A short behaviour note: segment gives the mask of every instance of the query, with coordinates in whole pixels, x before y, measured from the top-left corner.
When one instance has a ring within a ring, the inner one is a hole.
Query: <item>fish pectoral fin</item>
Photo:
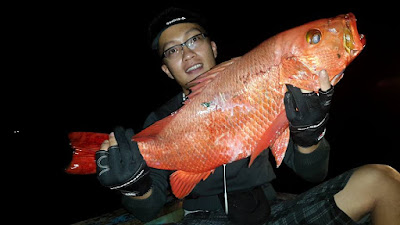
[[[282,57],[280,68],[280,75],[279,79],[281,84],[290,84],[296,87],[303,89],[309,90],[313,90],[315,85],[319,85],[315,82],[319,82],[317,75],[314,73],[296,57],[287,57]]]
[[[178,170],[172,174],[171,173],[170,180],[171,188],[173,193],[177,198],[181,199],[188,195],[199,182],[208,178],[208,177],[213,171],[214,170],[202,173],[195,173]]]

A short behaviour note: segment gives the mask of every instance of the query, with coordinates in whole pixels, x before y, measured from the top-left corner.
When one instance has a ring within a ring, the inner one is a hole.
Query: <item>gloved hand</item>
[[[289,126],[291,133],[292,140],[298,145],[304,147],[308,147],[317,144],[324,136],[329,115],[330,104],[334,90],[333,85],[326,91],[319,90],[318,94],[314,92],[308,93],[302,93],[300,89],[290,85],[286,85],[289,91],[285,93],[284,101],[287,117],[289,121]]]
[[[152,181],[149,175],[149,169],[147,165],[139,151],[137,143],[130,140],[134,134],[133,129],[127,129],[126,131],[121,127],[117,127],[114,132],[114,136],[110,133],[110,140],[111,146],[109,146],[107,150],[100,150],[96,152],[96,163],[98,179],[102,185],[112,189],[121,191],[121,193],[127,196],[141,196],[150,190],[152,183]],[[118,145],[112,145],[115,137]],[[103,142],[102,149],[104,144],[108,144]]]

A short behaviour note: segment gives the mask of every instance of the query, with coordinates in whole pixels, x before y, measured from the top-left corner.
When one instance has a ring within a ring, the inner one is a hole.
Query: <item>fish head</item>
[[[302,89],[313,91],[318,91],[320,87],[318,74],[320,70],[325,69],[328,73],[331,84],[334,85],[342,79],[344,70],[361,52],[365,46],[366,40],[364,35],[358,33],[355,15],[351,13],[337,16],[333,18],[320,19],[289,30],[282,35],[282,42],[285,46],[282,51],[280,82],[283,84],[291,84]]]

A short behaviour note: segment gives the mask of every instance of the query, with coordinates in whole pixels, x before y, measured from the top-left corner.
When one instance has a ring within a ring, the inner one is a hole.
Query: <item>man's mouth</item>
[[[196,64],[190,67],[186,70],[186,73],[189,73],[198,69],[204,66],[200,63],[201,64]]]

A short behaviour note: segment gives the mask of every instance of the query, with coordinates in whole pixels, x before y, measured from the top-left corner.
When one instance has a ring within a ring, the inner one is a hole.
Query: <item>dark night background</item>
[[[138,133],[146,116],[179,91],[177,84],[162,73],[148,46],[146,31],[149,21],[163,8],[170,5],[182,6],[199,12],[212,21],[210,31],[218,47],[218,63],[242,55],[270,36],[310,21],[350,12],[354,13],[358,20],[358,31],[366,35],[367,44],[364,50],[347,69],[344,77],[336,87],[326,136],[331,146],[329,179],[349,169],[368,163],[383,163],[400,170],[399,147],[396,140],[399,136],[400,75],[399,18],[395,5],[385,4],[382,0],[371,5],[339,1],[326,3],[302,2],[294,5],[285,1],[274,3],[254,1],[227,2],[207,1],[169,1],[172,3],[141,2],[125,4],[112,3],[53,3],[4,6],[5,15],[3,38],[4,57],[3,86],[3,104],[6,144],[5,154],[12,153],[11,157],[3,157],[4,162],[12,162],[13,167],[8,167],[3,180],[13,197],[9,205],[12,212],[18,214],[17,220],[43,221],[52,224],[68,224],[100,215],[121,207],[119,195],[101,186],[94,175],[85,176],[69,175],[63,171],[72,158],[72,150],[68,144],[68,132],[75,131],[111,132],[114,126],[133,127]],[[278,178],[274,183],[279,191],[299,193],[315,185],[301,180],[283,165],[276,171]]]

